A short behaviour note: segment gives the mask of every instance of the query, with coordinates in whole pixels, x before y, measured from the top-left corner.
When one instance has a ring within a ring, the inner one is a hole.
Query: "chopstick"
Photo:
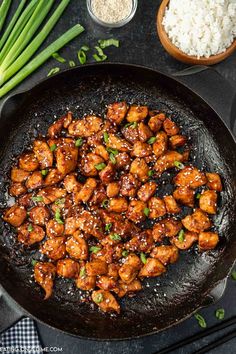
[[[217,340],[205,346],[199,350],[193,353],[195,354],[204,354],[215,348],[216,348],[221,345],[236,337],[236,330],[235,330],[225,335],[224,335]]]
[[[196,334],[192,336],[182,340],[161,350],[154,353],[155,354],[166,354],[181,348],[196,341],[206,337],[214,333],[227,328],[231,326],[236,324],[236,316],[233,317],[202,332]],[[222,340],[223,340],[227,338],[227,335],[222,338]],[[217,343],[216,339],[212,345]],[[227,339],[229,340],[232,338]],[[220,340],[221,339],[217,340],[220,341]]]

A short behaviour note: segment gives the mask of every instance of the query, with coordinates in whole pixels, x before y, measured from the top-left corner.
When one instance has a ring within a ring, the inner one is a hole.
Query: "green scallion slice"
[[[104,163],[98,163],[100,164],[95,164],[94,167],[99,171],[103,170],[106,166],[106,164]]]
[[[115,233],[113,234],[112,234],[109,236],[111,240],[118,241],[122,240],[121,239],[121,236],[119,234]]]
[[[74,61],[73,60],[69,60],[69,66],[71,67],[75,67],[76,65]]]
[[[179,161],[174,161],[174,166],[178,168],[179,169],[184,169],[185,165],[184,167],[184,164]]]
[[[77,56],[78,54],[78,59],[80,63],[80,64],[84,65],[86,63],[87,59],[87,57],[85,52],[82,48],[78,51]]]
[[[109,140],[109,134],[106,132],[104,132],[103,136],[104,138],[104,142],[107,144]]]
[[[215,315],[217,319],[222,320],[224,319],[225,315],[225,310],[222,308],[220,308],[216,310]]]
[[[46,176],[48,174],[49,170],[47,169],[43,169],[45,170],[41,170],[41,172],[42,176]]]
[[[116,164],[116,158],[115,157],[111,152],[109,156],[111,162],[113,163],[111,164]]]
[[[148,144],[152,145],[154,142],[155,144],[155,142],[157,138],[153,136],[154,137],[150,137],[147,142]]]
[[[178,239],[180,242],[184,242],[185,238],[185,234],[183,229],[179,232],[178,237]]]
[[[97,303],[101,303],[103,301],[103,297],[102,293],[98,293],[96,296],[95,298],[94,296],[94,301]]]
[[[57,209],[55,213],[54,217],[58,224],[64,224],[64,222],[61,217],[60,209]]]
[[[75,142],[75,146],[78,147],[82,146],[84,141],[83,140],[82,138],[78,138]]]
[[[50,147],[50,149],[52,152],[56,150],[57,146],[56,144],[52,144]]]
[[[101,249],[101,247],[95,246],[91,246],[89,249],[89,250],[91,253],[95,253],[95,254],[99,252]]]
[[[143,211],[145,215],[147,217],[148,217],[150,213],[150,209],[146,207],[146,209],[145,207]]]
[[[199,326],[202,328],[206,328],[207,326],[205,319],[200,314],[196,313],[195,315],[194,313],[194,316],[198,322]]]
[[[105,231],[108,231],[109,232],[112,227],[112,223],[109,223],[105,225]]]
[[[61,63],[65,63],[66,61],[67,60],[62,57],[57,53],[53,53],[52,56],[54,59]]]
[[[41,196],[33,196],[31,197],[32,201],[37,202],[43,202],[43,197]]]
[[[127,257],[129,253],[127,250],[123,250],[122,252],[122,256],[125,257]]]
[[[118,48],[120,43],[119,40],[111,38],[109,39],[104,39],[98,40],[98,41],[100,48],[104,49],[110,46],[114,46]]]
[[[29,224],[28,229],[29,232],[32,232],[34,230],[32,224]]]
[[[146,256],[142,251],[140,254],[140,258],[143,264],[146,264],[147,260]]]

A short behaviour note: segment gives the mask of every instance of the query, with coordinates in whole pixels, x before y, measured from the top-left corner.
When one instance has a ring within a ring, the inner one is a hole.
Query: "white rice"
[[[165,12],[163,19],[163,25],[165,30],[173,44],[186,54],[199,57],[209,57],[224,52],[232,43],[236,36],[236,0],[170,0],[169,5]]]

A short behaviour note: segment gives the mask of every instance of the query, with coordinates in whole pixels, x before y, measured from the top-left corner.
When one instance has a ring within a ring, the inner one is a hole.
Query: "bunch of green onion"
[[[21,0],[15,13],[11,19],[3,34],[1,34],[5,21],[9,11],[12,0],[2,0],[0,11],[0,98],[16,86],[40,66],[56,52],[77,36],[83,32],[84,28],[79,24],[71,28],[31,60],[30,60],[54,27],[71,0],[61,0],[54,12],[40,31],[36,34],[37,30],[45,19],[53,5],[54,0]]]

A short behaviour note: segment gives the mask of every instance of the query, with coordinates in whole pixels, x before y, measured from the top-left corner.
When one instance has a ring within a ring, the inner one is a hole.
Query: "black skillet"
[[[39,256],[35,249],[26,251],[16,244],[13,230],[1,220],[0,225],[0,280],[3,294],[0,299],[1,321],[5,327],[21,316],[29,316],[55,328],[80,337],[95,339],[127,339],[158,332],[184,319],[204,304],[210,291],[229,273],[236,256],[235,224],[236,220],[236,152],[234,139],[220,118],[203,99],[175,79],[153,70],[131,65],[115,64],[101,64],[84,66],[67,71],[44,81],[29,91],[18,94],[8,99],[2,108],[0,120],[0,137],[1,147],[0,174],[1,182],[0,199],[1,207],[5,207],[8,175],[12,159],[23,151],[37,133],[45,133],[48,126],[68,109],[72,110],[76,118],[91,111],[103,114],[107,103],[119,100],[125,100],[131,103],[140,103],[164,111],[182,126],[184,133],[191,137],[192,162],[205,170],[218,172],[222,176],[224,187],[219,204],[219,212],[213,221],[220,236],[220,242],[216,250],[199,254],[196,247],[187,252],[183,252],[178,263],[168,267],[168,273],[161,277],[144,281],[144,289],[134,297],[121,300],[122,312],[120,316],[103,314],[90,304],[81,301],[81,294],[71,281],[60,280],[56,281],[54,295],[47,301],[43,301],[43,292],[33,281],[31,259]],[[160,195],[166,191],[161,188]]]

